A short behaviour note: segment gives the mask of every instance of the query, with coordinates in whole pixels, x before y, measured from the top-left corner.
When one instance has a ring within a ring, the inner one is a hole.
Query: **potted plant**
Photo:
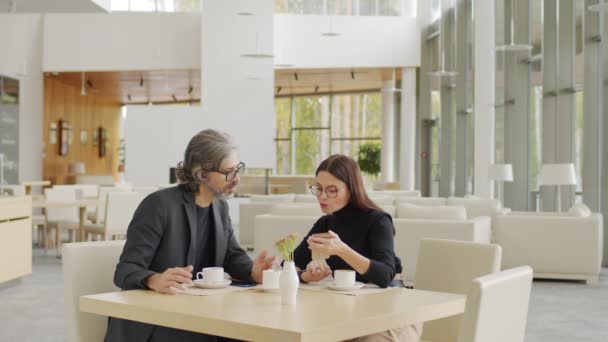
[[[358,164],[362,172],[368,176],[366,178],[368,182],[372,183],[376,180],[381,168],[381,147],[380,143],[374,142],[368,142],[360,145],[358,152]]]

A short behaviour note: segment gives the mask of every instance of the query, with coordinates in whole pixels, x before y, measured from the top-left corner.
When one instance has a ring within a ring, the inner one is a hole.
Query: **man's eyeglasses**
[[[324,191],[328,199],[329,198],[335,198],[340,190],[341,189],[336,186],[328,186],[324,189],[322,186],[318,185],[311,185],[309,188],[311,193],[317,197],[321,196]]]
[[[226,176],[226,181],[231,181],[236,177],[237,173],[239,176],[244,172],[245,168],[245,163],[241,162],[232,170],[228,171],[213,170],[210,172],[216,172],[222,174]]]

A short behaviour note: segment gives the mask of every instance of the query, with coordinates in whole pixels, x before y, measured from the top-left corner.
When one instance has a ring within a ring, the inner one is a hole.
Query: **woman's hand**
[[[330,230],[328,233],[311,235],[307,240],[310,249],[314,252],[321,255],[328,256],[335,255],[339,256],[343,254],[348,248],[346,244],[342,242],[340,238],[337,234]]]
[[[329,276],[332,272],[329,266],[324,262],[320,262],[316,260],[312,260],[306,267],[306,271],[301,274],[302,280],[306,282],[314,282],[319,281]]]

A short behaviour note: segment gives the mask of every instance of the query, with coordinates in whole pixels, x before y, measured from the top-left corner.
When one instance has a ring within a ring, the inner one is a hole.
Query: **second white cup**
[[[198,272],[196,275],[197,280],[203,279],[204,282],[214,283],[218,283],[224,281],[224,272],[223,267],[205,267],[207,268],[203,268],[202,272]]]
[[[355,271],[351,270],[335,270],[334,273],[334,281],[336,286],[346,287],[350,287],[355,285],[356,275]]]

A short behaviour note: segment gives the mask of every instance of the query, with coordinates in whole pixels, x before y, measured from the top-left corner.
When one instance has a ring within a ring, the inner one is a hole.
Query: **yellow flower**
[[[282,256],[285,261],[293,261],[293,253],[297,245],[299,238],[299,233],[291,233],[286,237],[279,240],[275,242],[275,246]]]

